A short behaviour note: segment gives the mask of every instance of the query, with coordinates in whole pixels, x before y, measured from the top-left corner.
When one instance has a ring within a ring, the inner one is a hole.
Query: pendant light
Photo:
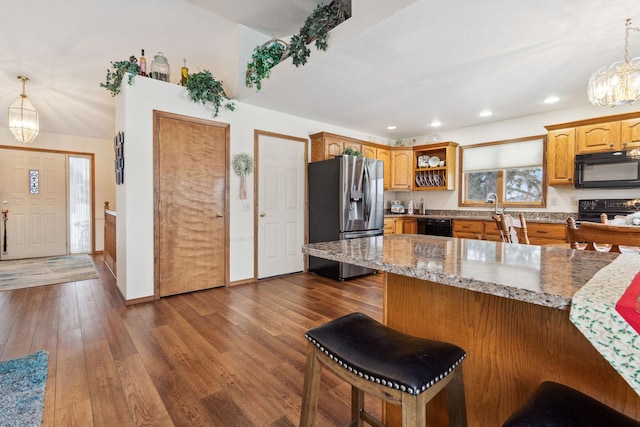
[[[619,61],[608,67],[602,67],[591,76],[588,86],[588,96],[591,103],[595,105],[612,107],[617,105],[632,104],[640,98],[640,57],[636,57],[629,61],[628,43],[629,31],[640,31],[640,28],[631,27],[631,19],[627,19],[625,23],[625,40],[624,61]]]
[[[17,76],[22,82],[22,93],[10,106],[8,110],[9,124],[10,129],[18,141],[24,143],[31,143],[35,138],[39,131],[39,125],[38,114],[32,104],[27,98],[25,88],[26,82],[30,80],[25,76]]]

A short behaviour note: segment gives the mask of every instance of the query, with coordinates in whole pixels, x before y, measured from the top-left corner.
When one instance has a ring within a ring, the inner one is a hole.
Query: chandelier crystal
[[[39,125],[38,114],[32,104],[27,98],[25,90],[25,84],[29,79],[25,76],[17,76],[22,82],[22,93],[10,106],[8,110],[9,123],[9,127],[13,134],[19,142],[26,143],[31,143],[35,138],[39,131]]]
[[[625,44],[624,61],[617,62],[608,67],[603,67],[596,71],[591,77],[588,84],[588,96],[591,103],[595,105],[612,107],[617,105],[632,104],[640,98],[640,57],[636,57],[629,61],[628,56],[628,37],[630,31],[640,31],[640,28],[635,27],[631,27],[631,19],[627,19],[625,25]]]

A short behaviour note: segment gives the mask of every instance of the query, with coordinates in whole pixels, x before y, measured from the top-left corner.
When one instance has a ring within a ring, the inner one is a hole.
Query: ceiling
[[[631,17],[640,27],[640,3],[636,0],[533,0],[521,3],[510,0],[353,0],[354,16],[332,32],[327,52],[312,50],[308,65],[297,68],[288,63],[278,65],[259,93],[250,88],[230,87],[231,96],[243,102],[391,139],[410,137],[588,104],[586,89],[588,78],[596,69],[624,58],[624,20]],[[208,69],[216,76],[240,75],[245,70],[229,70],[229,46],[237,46],[237,23],[271,36],[283,37],[296,33],[319,0],[112,0],[108,2],[23,0],[4,4],[0,28],[0,105],[6,108],[20,93],[19,73],[30,77],[26,92],[40,114],[41,131],[98,138],[111,138],[115,131],[115,100],[98,84],[104,81],[109,62],[126,59],[144,48],[149,62],[156,51],[163,51],[174,68],[172,81],[178,80],[176,71],[185,56],[191,72]],[[630,33],[630,57],[640,56],[640,32]],[[541,102],[548,95],[557,95],[561,101],[547,106]],[[478,117],[485,108],[494,112],[491,117]],[[433,129],[429,124],[438,119],[443,126]],[[604,107],[600,115],[615,114]],[[240,52],[239,57],[246,58],[251,52]],[[387,125],[396,125],[396,130],[386,130]]]

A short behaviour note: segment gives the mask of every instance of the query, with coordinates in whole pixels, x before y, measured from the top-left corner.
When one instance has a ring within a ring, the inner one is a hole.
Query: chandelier
[[[628,37],[630,31],[640,31],[640,28],[635,27],[631,27],[631,19],[627,19],[625,25],[625,44],[624,61],[619,61],[608,67],[603,67],[594,73],[589,80],[588,87],[588,96],[591,103],[595,105],[612,107],[617,105],[628,104],[632,104],[640,98],[640,57],[636,57],[629,61],[628,56]]]
[[[29,143],[33,141],[39,132],[39,127],[38,114],[32,104],[27,98],[25,90],[25,84],[29,79],[25,76],[17,76],[22,82],[22,93],[10,106],[8,110],[9,122],[9,127],[12,132],[18,141],[24,143]]]

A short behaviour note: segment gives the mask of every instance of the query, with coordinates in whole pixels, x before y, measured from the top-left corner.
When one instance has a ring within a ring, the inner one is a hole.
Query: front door
[[[301,251],[305,233],[305,208],[306,192],[307,140],[288,136],[257,132],[258,144],[257,151],[259,156],[258,167],[258,242],[258,279],[262,278],[302,271],[304,267],[304,257]]]
[[[156,287],[158,296],[165,296],[215,287],[224,286],[228,281],[228,244],[227,193],[228,169],[229,125],[162,112],[154,112],[155,219]]]
[[[60,153],[13,149],[0,149],[0,207],[7,210],[7,220],[0,228],[2,232],[0,238],[0,259],[6,260],[64,255],[67,253],[66,164],[66,154]]]

